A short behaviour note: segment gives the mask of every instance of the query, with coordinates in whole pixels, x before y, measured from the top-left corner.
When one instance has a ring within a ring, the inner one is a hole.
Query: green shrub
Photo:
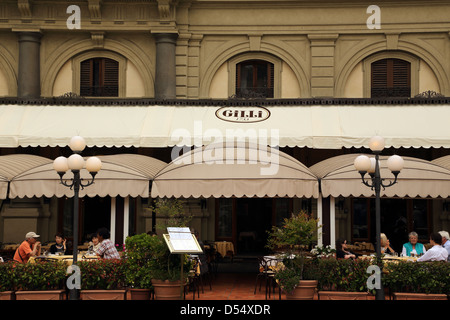
[[[123,259],[110,259],[104,260],[79,261],[77,264],[80,269],[81,277],[81,290],[112,290],[124,288],[126,283],[125,272],[126,264]]]
[[[333,258],[329,259],[318,259],[318,264],[319,274],[318,279],[319,281],[318,286],[319,290],[345,291],[346,292],[368,292],[367,281],[371,274],[367,273],[368,267],[372,264],[370,260],[364,259],[358,259],[354,260],[350,259],[336,259]]]
[[[58,261],[38,261],[34,263],[15,263],[13,269],[14,280],[17,290],[31,291],[50,290],[59,290],[65,288],[66,272],[67,266],[64,262]]]
[[[151,284],[152,274],[152,255],[154,254],[156,246],[159,246],[160,240],[155,236],[151,236],[145,233],[126,238],[126,267],[125,271],[126,281],[128,285],[134,288],[149,289],[153,286]]]
[[[0,292],[9,291],[14,291],[16,286],[14,272],[15,271],[14,266],[15,263],[10,261],[11,262],[0,263]]]
[[[442,262],[405,262],[401,261],[397,263],[387,263],[384,268],[385,273],[383,277],[383,284],[385,287],[389,287],[392,292],[421,293],[448,294],[450,293],[450,263]]]

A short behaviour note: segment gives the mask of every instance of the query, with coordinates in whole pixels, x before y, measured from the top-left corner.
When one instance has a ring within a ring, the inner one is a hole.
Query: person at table
[[[426,253],[426,249],[423,244],[419,243],[418,242],[418,234],[415,232],[410,232],[409,235],[409,242],[405,243],[403,246],[402,252],[401,256],[410,256],[413,254],[417,256],[421,255]]]
[[[34,232],[29,232],[25,235],[25,239],[20,245],[17,249],[15,253],[13,258],[15,261],[20,262],[27,263],[30,257],[34,257],[40,255],[41,253],[41,243],[36,239],[40,237],[40,235],[38,235]]]
[[[389,254],[394,255],[395,253],[395,251],[391,248],[389,238],[388,240],[387,236],[383,233],[380,234],[381,249],[381,253],[384,254]]]
[[[441,242],[442,244],[442,237],[437,231],[436,233],[432,233],[430,236],[430,243],[432,246],[429,250],[425,252],[425,254],[417,259],[418,262],[431,261],[447,261],[449,255],[446,249],[442,247]]]
[[[88,252],[95,254],[97,252],[100,245],[99,239],[98,238],[97,233],[94,233],[90,235],[90,239],[88,248]]]
[[[354,253],[347,248],[347,240],[339,238],[336,242],[336,258],[339,259],[355,259],[358,255]]]
[[[120,259],[119,253],[118,252],[114,245],[114,244],[110,239],[110,235],[109,231],[105,228],[102,228],[97,231],[97,236],[100,243],[96,253],[99,256],[104,259]]]
[[[446,249],[449,254],[447,261],[449,261],[450,263],[450,237],[448,232],[446,231],[439,231],[440,236],[441,234],[442,240],[442,246]]]
[[[51,254],[55,254],[60,253],[63,255],[69,254],[67,252],[66,240],[62,233],[57,233],[55,236],[55,241],[56,243],[51,246],[49,250]]]

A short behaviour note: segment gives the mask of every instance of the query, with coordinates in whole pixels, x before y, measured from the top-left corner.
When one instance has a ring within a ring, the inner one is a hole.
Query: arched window
[[[113,59],[105,58],[93,58],[82,61],[80,65],[80,96],[103,97],[118,97],[119,93],[119,63]]]
[[[411,97],[411,64],[407,61],[399,59],[389,58],[373,62],[371,65],[371,98],[386,97]]]
[[[255,97],[274,98],[274,64],[263,60],[248,60],[238,63],[236,66],[236,82],[235,95],[238,97]]]

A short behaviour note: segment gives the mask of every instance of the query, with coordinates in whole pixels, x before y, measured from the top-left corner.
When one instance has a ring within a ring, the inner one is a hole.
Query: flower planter
[[[3,291],[5,292],[0,292],[0,300],[13,300],[17,299],[15,297],[15,292],[13,291]]]
[[[180,287],[181,283],[180,281],[176,281],[160,280],[152,279],[152,284],[154,288],[155,296],[155,300],[181,300],[182,298],[182,290]]]
[[[393,294],[394,300],[448,300],[448,298],[446,294],[435,294],[415,293],[402,293],[394,292]]]
[[[80,292],[80,296],[81,300],[125,300],[126,290],[81,290]]]
[[[289,300],[313,300],[317,286],[318,282],[317,280],[300,280],[300,284],[296,287],[292,293],[286,293],[286,299]]]
[[[16,300],[65,300],[65,290],[47,290],[43,291],[17,291],[15,292]]]
[[[130,296],[131,300],[150,300],[151,294],[151,290],[149,289],[143,289],[131,288],[130,291]]]
[[[368,300],[369,294],[366,292],[353,292],[333,291],[320,291],[318,292],[319,300]]]

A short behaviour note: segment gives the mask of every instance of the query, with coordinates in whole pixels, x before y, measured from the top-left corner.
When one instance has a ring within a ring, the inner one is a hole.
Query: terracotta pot
[[[318,282],[317,280],[300,280],[300,284],[296,287],[292,293],[286,293],[286,299],[289,300],[313,300],[317,286]]]
[[[65,300],[65,290],[46,290],[44,291],[17,291],[15,292],[16,298],[16,300]]]
[[[151,290],[149,289],[141,289],[131,288],[130,290],[130,294],[131,300],[150,300],[151,292]]]
[[[83,300],[126,300],[125,296],[126,290],[81,290],[80,293],[80,299]]]
[[[160,280],[152,279],[152,284],[154,288],[155,300],[181,300],[182,298],[182,293],[181,295],[182,290],[180,287],[181,282],[179,281],[172,281],[164,280],[166,281]]]
[[[394,292],[393,294],[394,300],[448,300],[448,298],[446,294],[434,294],[414,293],[400,293]]]
[[[0,292],[0,300],[16,300],[15,296],[15,292],[13,291],[3,291],[5,292]]]
[[[365,292],[351,292],[331,291],[320,291],[318,292],[319,300],[368,300],[369,294]]]

